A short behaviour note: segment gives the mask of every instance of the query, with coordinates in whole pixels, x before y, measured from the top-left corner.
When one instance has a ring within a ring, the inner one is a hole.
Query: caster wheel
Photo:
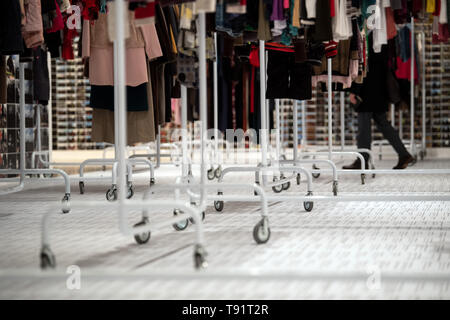
[[[62,200],[62,213],[65,214],[69,213],[70,211],[70,203],[69,205],[70,198],[70,194],[65,194]]]
[[[214,207],[217,212],[222,212],[224,207],[224,202],[222,201],[214,201]]]
[[[53,176],[53,174],[43,174],[43,177],[46,178],[52,178]]]
[[[304,205],[304,209],[308,212],[312,211],[313,207],[313,204],[315,204],[311,201],[306,201],[302,204]],[[307,195],[308,196],[312,195],[312,192],[308,192]]]
[[[139,244],[143,244],[147,243],[150,239],[151,235],[151,232],[149,231],[143,233],[134,235],[134,237],[135,241]],[[134,225],[134,227],[137,227],[149,224],[149,220],[146,218],[142,218],[144,219],[140,222]]]
[[[272,186],[272,188],[273,192],[278,193],[282,192],[283,190],[283,186],[281,185],[275,185],[277,186]],[[273,179],[273,182],[279,181],[278,180],[275,176]]]
[[[285,182],[287,183],[282,184],[282,189],[286,191],[287,190],[290,188],[290,182]]]
[[[207,176],[208,180],[213,180],[215,176],[214,170],[212,168],[207,171]]]
[[[131,199],[133,197],[134,193],[134,189],[132,185],[131,184],[128,188],[127,197],[127,199]]]
[[[222,174],[222,169],[220,165],[214,172],[216,178],[218,179],[220,178]]]
[[[205,212],[203,211],[201,214],[202,221],[204,221],[206,216]],[[190,218],[189,219],[192,224],[195,224],[195,221],[192,217]]]
[[[365,174],[361,174],[361,184],[364,185],[365,183]]]
[[[296,179],[297,185],[300,185],[301,183],[301,175],[299,174],[298,173]]]
[[[259,244],[263,244],[267,242],[270,238],[270,233],[271,235],[270,229],[269,227],[265,228],[264,225],[264,219],[263,219],[256,224],[253,230],[253,237],[256,243]],[[267,220],[265,224],[268,224]]]
[[[312,177],[316,179],[320,177],[320,173],[312,173]],[[316,170],[321,169],[319,168],[315,165],[313,165],[312,168],[314,170]]]
[[[206,260],[207,253],[206,252],[201,245],[197,245],[194,252],[194,264],[196,269],[202,269],[207,268],[208,264]]]
[[[373,180],[376,176],[376,174],[374,172],[372,175]]]
[[[181,221],[173,224],[173,228],[178,231],[180,231],[184,230],[188,227],[189,221],[188,219]],[[183,212],[177,209],[176,208],[173,212],[173,215],[176,216],[183,213]]]
[[[337,196],[338,192],[338,181],[333,181],[333,185],[332,190],[334,196]]]
[[[84,194],[85,190],[85,186],[83,181],[80,181],[79,184],[79,188],[80,194]]]
[[[224,206],[224,202],[219,200],[215,201],[214,202],[214,207],[217,212],[219,212],[223,211]],[[218,192],[218,195],[223,195],[223,192]]]
[[[107,190],[106,195],[106,199],[109,201],[113,201],[117,200],[117,189],[115,187],[111,187],[113,188]]]
[[[155,178],[151,178],[150,181],[150,186],[154,185],[155,183]]]
[[[54,255],[48,246],[44,246],[41,250],[40,257],[40,265],[41,269],[50,269],[50,268],[54,269],[56,266],[56,260]]]

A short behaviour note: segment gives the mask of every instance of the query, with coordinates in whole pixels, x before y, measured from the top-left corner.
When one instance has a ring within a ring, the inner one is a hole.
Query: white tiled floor
[[[63,195],[61,180],[51,180],[29,183],[24,191],[0,198],[0,298],[75,298],[213,299],[372,298],[450,298],[450,202],[316,202],[312,212],[304,212],[302,202],[270,203],[271,240],[265,245],[256,245],[252,237],[253,227],[260,218],[259,203],[226,203],[224,213],[216,213],[212,206],[208,208],[204,226],[209,268],[199,272],[194,270],[192,258],[195,236],[193,227],[177,233],[171,226],[153,232],[149,244],[138,246],[131,237],[123,237],[118,230],[117,213],[100,207],[84,210],[75,207],[67,216],[55,212],[51,228],[51,241],[58,265],[57,270],[40,272],[39,267],[40,233],[42,213],[48,211],[50,204],[58,203]],[[443,193],[450,194],[450,175],[380,175],[374,179],[368,178],[366,185],[361,185],[359,176],[341,176],[339,192],[365,193],[395,193],[400,192]],[[72,182],[72,200],[96,200],[104,204],[108,182],[86,183],[86,195],[78,195],[78,184]],[[156,172],[157,183],[154,196],[158,199],[172,199],[166,191],[159,190],[160,186],[173,181],[179,169],[165,167]],[[80,290],[68,290],[66,268],[71,265],[80,266],[82,275]],[[314,194],[331,194],[330,177],[324,175],[314,181]],[[416,164],[415,168],[450,168],[450,160],[427,160]],[[136,198],[140,198],[147,185],[148,173],[136,174]],[[239,173],[228,177],[229,182],[252,182],[252,174]],[[151,210],[151,222],[162,221],[173,213]],[[286,194],[305,193],[306,186],[303,182],[300,186],[293,185]],[[130,224],[139,221],[139,212],[130,212]],[[387,168],[392,167],[393,161],[383,161],[376,167]]]

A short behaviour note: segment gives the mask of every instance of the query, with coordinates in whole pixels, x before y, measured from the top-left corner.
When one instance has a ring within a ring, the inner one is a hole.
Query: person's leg
[[[386,113],[374,113],[373,116],[375,122],[378,128],[382,133],[383,135],[389,142],[397,153],[399,157],[397,165],[392,169],[404,169],[410,164],[414,163],[415,160],[407,150],[400,138],[398,133],[392,126],[388,120],[387,121]]]
[[[371,149],[371,126],[372,112],[358,112],[358,123],[357,146],[358,148],[362,148]],[[358,157],[351,165],[343,166],[343,169],[361,169],[361,162]],[[366,169],[368,169],[368,165],[369,155],[366,153],[362,153],[363,156],[366,162]]]
[[[359,112],[358,115],[358,126],[357,143],[357,147],[360,148],[371,149],[372,136],[371,123],[372,116],[373,112]],[[362,154],[367,162],[370,156],[366,153],[362,153]]]
[[[401,140],[397,131],[393,128],[391,124],[387,119],[386,113],[373,113],[373,118],[378,128],[382,133],[384,137],[392,146],[397,153],[399,157],[409,156],[409,153]]]

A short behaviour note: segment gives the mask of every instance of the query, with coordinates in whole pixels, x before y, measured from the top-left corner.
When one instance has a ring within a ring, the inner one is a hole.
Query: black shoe
[[[344,166],[343,167],[344,170],[361,170],[361,161],[358,157],[352,164]],[[365,169],[368,170],[369,168],[369,163],[368,159],[365,159]]]
[[[415,163],[415,160],[413,156],[409,154],[406,156],[399,157],[399,159],[397,165],[392,169],[404,169],[409,165],[411,165]]]
[[[345,170],[361,170],[361,161],[358,157],[352,164],[341,167]]]

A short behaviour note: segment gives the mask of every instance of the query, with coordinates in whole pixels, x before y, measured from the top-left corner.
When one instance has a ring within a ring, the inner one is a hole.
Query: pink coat
[[[43,30],[42,18],[41,11],[41,0],[24,0],[25,17],[25,21],[22,27],[22,33],[25,43],[28,48],[33,48],[38,46],[44,43]]]

